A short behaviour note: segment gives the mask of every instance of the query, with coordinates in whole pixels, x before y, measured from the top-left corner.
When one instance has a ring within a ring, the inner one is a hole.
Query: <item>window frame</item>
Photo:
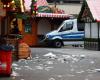
[[[27,20],[24,20],[25,25],[24,29],[25,33],[32,33],[32,25],[29,19],[25,19]]]
[[[59,33],[60,32],[71,30],[73,29],[73,22],[67,22],[66,23],[62,25],[63,26],[59,29]],[[68,25],[70,24],[67,23],[70,23],[71,26],[69,28]],[[65,30],[62,28],[66,27],[66,29]]]

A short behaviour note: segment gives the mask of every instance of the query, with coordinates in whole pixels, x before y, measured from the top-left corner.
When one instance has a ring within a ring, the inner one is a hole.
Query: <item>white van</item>
[[[84,23],[77,23],[77,19],[71,19],[67,20],[63,21],[63,22],[58,29],[50,32],[45,35],[45,39],[43,40],[46,44],[47,45],[57,47],[59,48],[65,45],[80,45],[84,44],[83,40],[84,36]]]

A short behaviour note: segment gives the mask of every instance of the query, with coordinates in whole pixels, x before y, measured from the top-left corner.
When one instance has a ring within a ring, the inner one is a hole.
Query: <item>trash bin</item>
[[[3,75],[10,76],[10,75],[12,71],[12,66],[11,68],[12,62],[12,54],[10,50],[9,51],[1,50],[0,51],[0,75]]]
[[[4,40],[5,39],[0,39],[0,76],[3,75],[10,76],[10,75],[12,71],[12,65],[11,67],[12,63],[12,51],[13,47],[7,44],[6,43]]]

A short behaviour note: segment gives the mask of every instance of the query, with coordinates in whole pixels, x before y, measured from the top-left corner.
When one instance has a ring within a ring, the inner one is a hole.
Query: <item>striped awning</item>
[[[58,18],[68,18],[72,17],[72,15],[64,14],[51,13],[39,13],[35,16],[38,17],[45,17]]]

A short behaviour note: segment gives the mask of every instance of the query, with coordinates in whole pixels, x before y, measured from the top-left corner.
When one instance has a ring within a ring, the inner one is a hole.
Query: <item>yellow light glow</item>
[[[14,0],[10,3],[15,3]]]
[[[20,0],[21,6],[21,11],[24,12],[24,9],[23,2],[24,1]]]

